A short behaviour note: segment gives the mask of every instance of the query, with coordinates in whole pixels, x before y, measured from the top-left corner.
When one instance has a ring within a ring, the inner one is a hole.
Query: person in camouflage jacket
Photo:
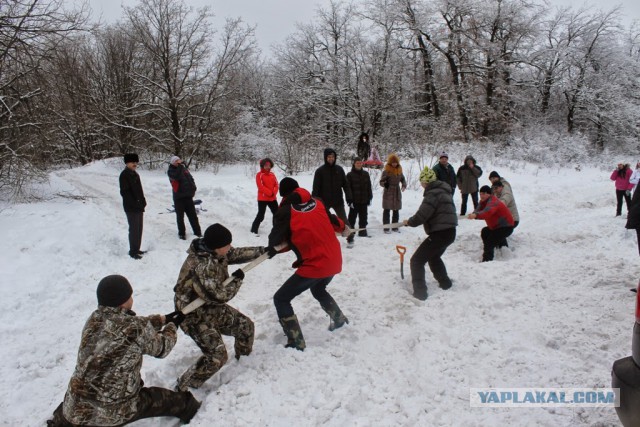
[[[250,262],[267,251],[265,247],[247,247],[237,248],[231,247],[232,236],[229,230],[217,223],[207,228],[203,238],[193,240],[188,251],[188,255],[181,268],[175,289],[175,310],[181,310],[198,297],[207,302],[189,315],[181,325],[182,330],[194,340],[203,353],[196,363],[179,377],[177,386],[178,390],[186,391],[188,387],[197,388],[216,373],[226,362],[229,358],[221,335],[233,336],[235,340],[235,356],[237,360],[242,355],[251,354],[254,337],[254,323],[246,316],[227,304],[237,293],[241,287],[244,274],[240,268],[231,275],[235,278],[229,283],[223,286],[225,280],[229,278],[228,265]]]
[[[131,310],[133,303],[131,284],[123,276],[113,275],[101,279],[97,291],[99,308],[91,314],[84,327],[76,366],[63,401],[54,412],[53,419],[46,423],[51,426],[119,426],[144,418],[160,416],[175,416],[188,423],[201,405],[190,392],[178,392],[157,387],[144,388],[140,373],[144,353],[161,359],[167,356],[175,345],[177,337],[176,323],[184,319],[184,315],[177,313],[139,317]]]

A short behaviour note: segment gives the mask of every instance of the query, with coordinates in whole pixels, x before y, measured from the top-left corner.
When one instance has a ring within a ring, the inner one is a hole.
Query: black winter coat
[[[173,192],[173,199],[176,200],[194,197],[197,189],[194,179],[187,168],[182,163],[177,166],[170,165],[167,172],[169,177]]]
[[[627,218],[626,229],[640,229],[640,190],[636,189],[633,195],[629,212]]]
[[[337,206],[344,206],[343,189],[347,200],[352,200],[351,191],[347,183],[346,176],[343,168],[337,164],[337,156],[334,150],[325,148],[324,153],[325,164],[320,167],[315,171],[312,192],[312,197],[319,197],[322,201],[327,209]],[[335,154],[336,160],[332,166],[326,160],[329,154]]]
[[[352,202],[356,204],[369,204],[373,197],[371,181],[369,173],[363,170],[357,170],[354,166],[346,177],[350,191],[351,191],[352,199],[346,202]]]
[[[140,177],[137,172],[126,167],[121,173],[119,178],[120,192],[123,199],[124,212],[144,212],[146,205],[146,201],[142,187]]]
[[[432,169],[436,173],[437,179],[446,183],[450,186],[452,195],[455,191],[456,185],[456,174],[451,164],[447,164],[446,168],[439,163],[435,164]]]
[[[456,227],[458,224],[457,211],[453,201],[451,188],[447,183],[440,181],[435,181],[428,184],[425,189],[423,200],[418,210],[412,217],[408,219],[408,225],[412,227],[423,225],[426,233],[429,234],[437,231],[441,231]]]

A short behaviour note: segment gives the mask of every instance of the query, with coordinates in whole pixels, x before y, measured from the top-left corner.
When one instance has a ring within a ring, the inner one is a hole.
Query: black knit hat
[[[137,162],[139,162],[139,159],[138,154],[134,153],[128,153],[124,155],[124,163]]]
[[[492,187],[503,187],[503,183],[499,180],[495,181],[492,185]]]
[[[133,292],[132,288],[128,280],[124,277],[120,275],[110,275],[103,278],[99,283],[96,291],[97,295],[98,304],[103,306],[114,307],[118,307],[128,301]]]
[[[489,178],[500,178],[500,176],[496,171],[492,171],[489,175]]]
[[[280,181],[279,192],[281,197],[286,197],[292,193],[295,189],[299,188],[299,186],[298,182],[294,179],[290,177],[285,177]]]
[[[220,224],[217,223],[212,225],[207,228],[204,234],[203,240],[205,245],[208,249],[212,250],[224,247],[232,243],[232,234],[227,228]]]
[[[485,185],[481,187],[479,191],[480,193],[484,193],[491,194],[492,192],[491,187],[487,186],[489,185]]]

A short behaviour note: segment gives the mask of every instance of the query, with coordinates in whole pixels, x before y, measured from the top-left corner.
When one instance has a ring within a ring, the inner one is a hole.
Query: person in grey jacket
[[[421,185],[425,189],[423,200],[417,212],[411,217],[403,222],[405,226],[417,227],[422,224],[428,237],[420,245],[411,258],[410,265],[414,297],[421,300],[426,300],[428,296],[424,266],[428,262],[430,270],[442,289],[449,289],[452,285],[444,263],[441,258],[446,250],[455,240],[458,221],[452,195],[451,187],[448,183],[438,180],[432,171],[423,171],[420,176]]]
[[[475,159],[470,155],[465,158],[463,165],[459,167],[456,177],[458,186],[460,190],[462,199],[461,211],[460,215],[465,216],[467,209],[467,202],[470,194],[474,208],[477,208],[478,202],[478,194],[479,184],[478,179],[482,174],[482,170],[476,163]]]

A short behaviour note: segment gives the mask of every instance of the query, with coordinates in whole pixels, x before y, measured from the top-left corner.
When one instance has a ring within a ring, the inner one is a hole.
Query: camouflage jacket
[[[250,262],[265,252],[265,247],[253,247],[231,248],[226,256],[219,257],[205,248],[201,239],[194,239],[188,251],[188,255],[181,268],[175,289],[175,309],[180,310],[198,297],[206,301],[205,307],[210,304],[225,304],[235,296],[243,282],[236,278],[224,287],[223,282],[229,277],[228,264],[238,264]],[[194,312],[195,316],[188,316],[187,321],[196,317],[199,309]]]
[[[161,359],[168,354],[176,343],[177,333],[175,325],[171,323],[163,328],[161,315],[154,315],[147,317],[138,317],[131,311],[121,308],[98,306],[97,310],[92,313],[84,326],[75,370],[69,384],[63,403],[63,415],[71,424],[110,426],[119,425],[126,422],[137,412],[138,394],[143,385],[140,373],[144,353]]]

